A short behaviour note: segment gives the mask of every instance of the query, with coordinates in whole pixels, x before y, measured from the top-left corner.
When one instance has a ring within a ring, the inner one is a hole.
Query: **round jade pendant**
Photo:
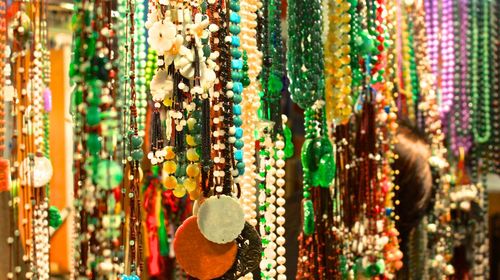
[[[239,236],[243,229],[245,224],[244,213],[242,208],[235,198],[225,195],[221,195],[219,196],[213,196],[205,200],[205,202],[199,206],[197,222],[200,230],[204,237],[210,241],[219,244],[223,244],[234,241]]]

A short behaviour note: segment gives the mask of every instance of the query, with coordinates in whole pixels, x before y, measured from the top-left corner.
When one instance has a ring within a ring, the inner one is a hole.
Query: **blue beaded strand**
[[[231,63],[231,72],[233,99],[233,122],[235,127],[234,134],[234,158],[236,162],[236,166],[238,173],[235,177],[245,174],[245,165],[243,162],[243,151],[242,149],[244,145],[242,140],[243,134],[241,118],[242,110],[240,103],[242,100],[243,85],[241,81],[243,77],[242,69],[243,69],[242,53],[239,49],[240,45],[240,39],[238,36],[241,30],[239,23],[241,22],[241,18],[238,13],[240,9],[239,0],[230,0],[230,10],[231,10],[229,19],[230,21],[229,31],[231,34],[231,38],[230,42],[231,46],[231,54],[232,58]]]

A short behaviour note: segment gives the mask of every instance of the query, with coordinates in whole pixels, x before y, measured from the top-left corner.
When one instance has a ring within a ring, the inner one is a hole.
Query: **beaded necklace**
[[[321,1],[316,1],[308,2],[300,0],[295,0],[288,3],[287,17],[289,39],[287,53],[287,67],[290,84],[289,88],[292,100],[304,109],[311,107],[315,102],[323,97],[324,93],[324,59],[322,41]]]
[[[489,63],[490,59],[489,55],[483,55],[489,53],[489,34],[490,19],[489,4],[487,1],[480,3],[471,0],[471,5],[470,12],[472,35],[470,38],[472,40],[471,47],[471,76],[472,114],[472,121],[474,141],[479,144],[487,143],[491,135],[490,94],[490,78]],[[479,60],[481,56],[481,74],[478,66]],[[482,12],[481,17],[479,17],[478,12]],[[483,86],[478,86],[480,81]],[[478,33],[481,32],[482,36]],[[480,109],[481,103],[483,103]]]
[[[492,157],[491,172],[500,173],[500,104],[498,101],[500,97],[500,42],[498,29],[500,25],[500,8],[498,3],[492,1],[492,24],[491,28],[492,54],[492,108],[491,113],[492,117],[491,122],[493,127],[492,136],[490,140],[493,147],[491,154]]]

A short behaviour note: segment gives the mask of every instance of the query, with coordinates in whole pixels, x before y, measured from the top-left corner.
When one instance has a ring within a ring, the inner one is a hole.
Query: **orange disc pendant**
[[[173,244],[176,257],[178,263],[188,274],[201,280],[207,280],[217,278],[225,274],[232,266],[235,261],[237,252],[237,245],[235,241],[224,244],[216,244],[206,239],[199,230],[196,216],[192,216],[184,221],[177,231],[174,238]]]

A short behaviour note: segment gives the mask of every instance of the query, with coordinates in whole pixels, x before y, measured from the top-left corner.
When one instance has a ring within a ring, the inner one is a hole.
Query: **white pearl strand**
[[[48,205],[47,201],[46,201],[35,207],[34,214],[34,232],[33,232],[35,240],[34,249],[34,254],[35,262],[34,262],[37,279],[42,280],[49,280],[49,274],[50,270],[49,261],[49,251],[50,247],[49,238],[48,211]]]
[[[43,122],[42,118],[43,92],[43,84],[42,73],[43,61],[42,63],[43,56],[42,43],[37,43],[36,47],[34,54],[33,66],[31,70],[33,77],[30,82],[31,82],[31,88],[33,99],[33,126],[34,140],[35,148],[37,153],[43,153]]]
[[[277,265],[278,280],[286,280],[286,268],[285,266],[286,260],[285,256],[286,250],[284,246],[285,244],[285,236],[284,238],[285,230],[284,226],[285,222],[285,210],[284,206],[286,202],[284,197],[285,193],[285,164],[286,164],[284,159],[285,155],[284,149],[285,145],[284,139],[281,137],[279,137],[275,144],[277,157],[276,166],[277,167],[276,174],[277,179],[276,182],[277,189],[276,192],[277,196],[276,203],[278,207],[276,212],[278,216],[276,220],[277,228],[277,232],[276,230],[278,236],[276,240],[277,247],[276,252],[278,256],[277,259],[278,267]],[[284,114],[282,117],[284,124],[287,121],[287,117]]]
[[[265,188],[260,191],[259,198],[260,205],[268,204],[264,211],[261,211],[265,219],[265,223],[260,223],[260,232],[262,239],[268,240],[268,245],[263,245],[264,253],[260,265],[261,271],[266,279],[274,280],[276,276],[276,247],[277,249],[276,241],[277,237],[275,232],[276,228],[275,221],[276,223],[276,207],[274,203],[276,202],[276,185],[275,187],[276,180],[275,176],[276,172],[272,140],[269,135],[265,135],[265,143],[261,143],[269,153],[269,158],[267,158],[267,163],[265,157],[261,157],[260,171],[266,170],[266,166],[271,167],[267,170],[265,178],[260,178],[261,180],[265,179]],[[269,233],[266,232],[266,227],[269,227]],[[266,189],[270,193],[266,195]]]
[[[240,36],[243,50],[247,52],[249,69],[248,74],[251,83],[244,89],[243,93],[244,97],[241,103],[243,109],[243,122],[242,126],[243,132],[243,141],[247,144],[243,146],[245,169],[245,173],[242,177],[242,194],[240,200],[245,213],[245,218],[248,223],[255,227],[257,224],[256,185],[255,146],[254,128],[258,126],[259,120],[256,113],[260,105],[259,95],[258,95],[260,84],[256,78],[261,68],[262,55],[257,46],[256,35],[257,13],[258,5],[256,0],[240,0],[241,30]]]

